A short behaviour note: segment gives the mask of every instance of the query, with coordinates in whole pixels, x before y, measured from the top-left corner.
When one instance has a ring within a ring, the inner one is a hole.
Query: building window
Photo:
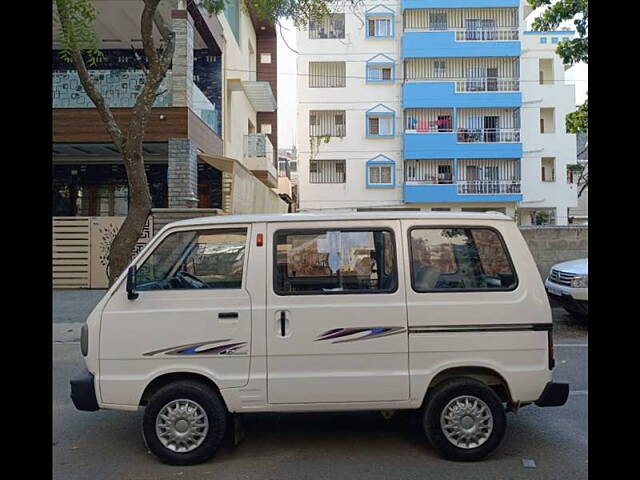
[[[517,279],[503,241],[496,231],[484,228],[415,228],[410,230],[411,277],[413,289],[417,292],[475,290],[514,290],[517,285]]]
[[[277,232],[275,237],[276,249],[274,270],[276,274],[274,289],[278,295],[300,294],[311,295],[326,295],[346,293],[392,293],[398,288],[395,246],[393,231],[376,229],[354,231],[344,230],[309,230]]]
[[[392,185],[392,167],[384,165],[370,165],[369,168],[369,180],[371,184],[376,185]]]
[[[261,53],[260,56],[260,60],[261,64],[271,64],[271,53]]]
[[[541,162],[541,180],[544,182],[555,182],[555,157],[542,157]]]
[[[551,39],[551,43],[553,44],[557,44],[559,42],[559,38],[557,37],[552,37]]]
[[[323,137],[327,136],[332,137],[342,137],[346,136],[346,120],[345,111],[323,110],[309,111],[309,135],[312,137]]]
[[[314,184],[341,183],[346,183],[346,160],[310,160],[309,183]]]
[[[395,162],[384,155],[380,155],[368,161],[366,165],[367,169],[367,188],[395,187]]]
[[[309,25],[309,39],[345,39],[345,17],[344,13],[338,13],[336,14],[329,15],[322,19],[318,20],[312,20]]]
[[[224,12],[225,16],[230,26],[236,40],[239,45],[240,21],[240,11],[239,0],[229,0],[225,3]]]
[[[545,37],[540,37],[540,44],[546,44],[547,42],[547,38]]]
[[[366,112],[366,136],[371,137],[391,137],[395,136],[395,112],[391,109],[381,104],[380,104]]]
[[[309,88],[342,88],[346,87],[346,62],[309,62]]]
[[[393,17],[389,16],[374,18],[369,17],[367,23],[367,37],[389,38],[394,36],[393,27]]]
[[[383,54],[379,54],[367,61],[366,72],[366,81],[376,83],[394,83],[395,79],[395,63],[393,59]]]
[[[552,107],[548,108],[540,108],[540,133],[546,134],[549,133],[555,133],[555,123],[554,119],[555,113],[555,109]]]
[[[383,116],[368,116],[368,125],[367,136],[393,136],[393,122],[394,118],[389,115]]]
[[[392,74],[393,70],[393,67],[389,65],[367,65],[367,82],[379,82],[381,83],[388,82],[386,83],[393,82]]]
[[[143,291],[150,290],[185,289],[240,289],[242,284],[247,229],[225,229],[223,230],[205,230],[177,232],[169,235],[164,239],[136,272],[136,288]]]

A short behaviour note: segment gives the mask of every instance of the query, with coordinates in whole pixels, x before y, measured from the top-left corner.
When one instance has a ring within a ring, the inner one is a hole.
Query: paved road
[[[89,413],[76,411],[69,399],[68,379],[82,366],[78,343],[54,343],[54,415],[53,466],[55,479],[158,479],[342,479],[487,479],[582,479],[587,477],[587,416],[588,396],[587,373],[587,327],[554,308],[557,369],[553,373],[557,380],[571,382],[572,393],[566,405],[558,408],[524,407],[517,415],[509,414],[507,432],[500,448],[485,462],[469,464],[451,462],[440,459],[425,440],[415,414],[407,412],[386,421],[376,412],[310,414],[254,414],[245,416],[246,439],[238,447],[224,446],[213,459],[202,465],[190,467],[173,467],[162,464],[146,450],[140,433],[141,413],[102,411]],[[522,459],[534,459],[537,468],[524,468]]]

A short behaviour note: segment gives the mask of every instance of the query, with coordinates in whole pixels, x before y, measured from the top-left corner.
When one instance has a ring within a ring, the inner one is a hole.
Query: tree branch
[[[94,104],[114,143],[117,147],[122,148],[124,143],[124,136],[111,111],[106,103],[102,94],[98,91],[93,83],[83,58],[82,53],[74,34],[74,30],[70,13],[64,0],[55,0],[61,27],[69,40],[70,53],[79,76],[79,79],[85,91]]]

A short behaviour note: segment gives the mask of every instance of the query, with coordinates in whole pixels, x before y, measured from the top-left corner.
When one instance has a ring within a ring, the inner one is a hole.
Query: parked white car
[[[148,448],[166,463],[186,465],[205,461],[215,453],[231,421],[236,423],[243,413],[418,409],[425,434],[439,454],[454,460],[480,460],[496,449],[503,438],[507,412],[532,403],[542,407],[565,405],[570,385],[552,382],[553,356],[552,319],[548,298],[526,242],[512,219],[502,214],[470,213],[379,212],[375,213],[222,216],[181,221],[165,226],[133,261],[91,313],[82,329],[81,348],[87,370],[71,382],[71,398],[79,411],[105,409],[135,411],[144,406],[143,433]]]
[[[545,281],[545,287],[549,295],[565,309],[570,313],[580,316],[588,316],[588,258],[573,260],[554,265],[551,269],[549,275]]]

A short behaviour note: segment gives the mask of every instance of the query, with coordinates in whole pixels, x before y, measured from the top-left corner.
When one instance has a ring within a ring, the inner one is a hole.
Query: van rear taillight
[[[554,368],[555,364],[554,354],[553,337],[552,329],[548,329],[548,354],[549,366],[549,370],[552,370]]]

